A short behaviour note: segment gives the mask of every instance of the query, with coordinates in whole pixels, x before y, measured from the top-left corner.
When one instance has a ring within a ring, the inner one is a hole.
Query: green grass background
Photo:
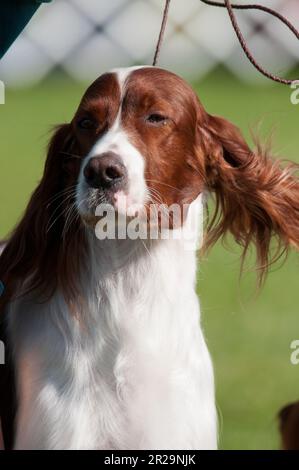
[[[293,254],[283,267],[274,269],[269,276],[266,285],[257,297],[255,296],[254,275],[249,273],[239,283],[239,256],[237,247],[232,244],[230,251],[218,245],[200,261],[198,288],[200,294],[204,327],[215,366],[220,429],[220,447],[224,449],[279,449],[276,415],[281,406],[293,400],[299,399],[299,367],[290,364],[290,342],[299,338],[299,311],[298,259]],[[56,76],[30,89],[7,90],[5,105],[0,107],[0,237],[7,235],[21,215],[32,191],[40,178],[44,161],[46,145],[52,125],[70,120],[86,85],[74,83],[66,77]],[[299,106],[290,105],[290,88],[282,86],[249,86],[241,83],[221,70],[217,70],[196,85],[200,98],[209,112],[222,115],[236,123],[250,140],[250,128],[265,138],[273,133],[273,146],[276,154],[299,162],[298,140],[299,118]]]

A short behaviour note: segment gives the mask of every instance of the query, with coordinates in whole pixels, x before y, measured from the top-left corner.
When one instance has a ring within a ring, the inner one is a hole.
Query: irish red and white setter
[[[0,260],[0,278],[4,287],[1,303],[2,336],[6,346],[6,365],[0,366],[1,418],[6,448],[25,449],[213,449],[217,447],[217,425],[212,364],[199,321],[200,315],[196,290],[196,250],[187,250],[181,238],[162,239],[118,237],[99,240],[95,228],[100,218],[95,209],[104,202],[131,220],[142,208],[148,213],[151,205],[188,207],[188,212],[180,219],[181,229],[191,217],[200,218],[204,199],[209,193],[215,197],[215,213],[207,228],[206,245],[210,246],[229,232],[243,249],[244,257],[251,243],[255,246],[259,277],[263,280],[270,262],[291,247],[299,248],[299,184],[295,164],[283,165],[259,148],[252,150],[236,127],[225,119],[208,114],[189,85],[173,73],[153,67],[140,67],[112,71],[101,76],[88,88],[71,122],[58,126],[50,143],[43,178],[33,194],[23,217],[8,240]],[[277,249],[273,254],[270,248],[271,237],[277,238]]]

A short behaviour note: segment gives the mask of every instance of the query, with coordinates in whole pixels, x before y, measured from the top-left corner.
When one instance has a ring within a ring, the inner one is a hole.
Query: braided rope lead
[[[210,0],[200,0],[204,3],[208,5],[227,8],[230,18],[232,25],[237,36],[241,46],[248,59],[252,64],[261,74],[270,79],[274,81],[282,84],[291,85],[295,80],[290,80],[282,78],[273,74],[269,72],[260,65],[255,59],[251,53],[248,47],[245,39],[241,31],[235,16],[233,9],[255,9],[263,11],[274,16],[287,26],[296,37],[299,41],[299,32],[285,17],[274,10],[264,6],[256,4],[248,5],[231,4],[230,0],[224,0],[224,4]]]
[[[161,27],[158,40],[152,65],[156,67],[160,53],[161,46],[162,44],[165,31],[168,17],[170,2],[170,0],[166,0],[163,15]]]
[[[228,12],[232,25],[242,48],[248,59],[259,72],[266,77],[276,82],[283,84],[289,85],[298,80],[288,80],[275,75],[269,72],[260,65],[255,59],[248,47],[245,39],[241,31],[234,13],[233,9],[246,10],[253,9],[263,11],[275,17],[283,23],[295,36],[299,41],[299,32],[287,18],[269,7],[257,4],[233,4],[228,0],[224,0],[224,4],[213,0],[199,0],[204,3],[211,6],[226,8]],[[156,48],[153,63],[154,67],[157,63],[167,22],[170,0],[166,0],[160,32]]]
[[[272,9],[268,7],[262,5],[256,4],[231,4],[231,8],[238,10],[253,10],[253,9],[262,11],[267,13],[277,18],[278,19],[287,26],[294,35],[299,39],[299,31],[291,24],[289,20],[279,13]],[[204,3],[211,6],[219,7],[223,8],[227,8],[225,4],[210,0],[200,0]]]

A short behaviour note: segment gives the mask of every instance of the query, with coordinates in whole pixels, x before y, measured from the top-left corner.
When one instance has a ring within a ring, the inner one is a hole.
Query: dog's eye
[[[161,125],[165,125],[169,119],[165,116],[157,113],[153,113],[146,117],[146,122],[150,123],[149,124],[158,126]]]
[[[88,118],[84,118],[78,122],[78,127],[81,129],[87,130],[94,129],[96,128],[96,124],[93,120]]]

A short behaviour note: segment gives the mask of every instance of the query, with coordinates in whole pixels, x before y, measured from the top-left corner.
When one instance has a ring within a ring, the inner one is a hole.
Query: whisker
[[[153,188],[152,188],[148,190],[149,192],[150,197],[154,197],[158,198],[162,203],[162,197],[158,190]]]
[[[151,190],[150,193],[151,198],[155,198],[159,200],[161,202],[159,203],[163,203],[162,197],[158,191]]]
[[[150,257],[152,257],[152,255],[147,247],[145,242],[143,241],[145,240],[140,239],[141,242],[145,250],[149,256]]]
[[[179,188],[175,187],[171,185],[158,180],[149,179],[145,179],[146,182],[151,182],[163,185],[164,186],[171,187],[169,188],[173,189],[177,191],[180,191]]]
[[[57,199],[62,196],[76,190],[77,184],[76,184],[74,185],[73,185],[60,191],[46,201],[48,207]]]
[[[60,203],[55,209],[51,215],[49,221],[48,220],[48,225],[50,224],[53,218],[57,212],[60,207],[65,203],[72,199],[75,195],[75,192],[74,194],[70,194],[63,199]],[[54,224],[57,221],[60,216],[56,217]],[[47,233],[49,230],[50,229],[47,229]],[[52,223],[51,228],[53,225]],[[61,213],[60,215],[62,215]]]
[[[73,203],[71,207],[70,208],[63,231],[62,237],[63,239],[63,243],[65,243],[65,238],[68,231],[76,220],[81,218],[80,217],[79,212],[78,210],[81,204],[82,205],[85,201],[86,203],[86,198],[85,198],[78,203],[80,204]],[[77,226],[77,230],[78,232],[78,228]]]
[[[64,199],[55,210],[51,216],[48,222],[46,230],[46,233],[48,233],[55,224],[60,217],[64,216],[67,212],[70,206],[68,205],[64,208],[62,210],[57,216],[53,222],[52,224],[51,222],[52,220],[55,215],[55,214],[60,207],[69,200],[71,199],[72,195],[70,195]],[[51,224],[50,226],[48,225]]]
[[[63,151],[60,151],[59,153],[70,157],[71,158],[76,158],[82,160],[83,157],[78,155]]]
[[[57,207],[58,207],[66,201],[70,199],[71,198],[76,196],[76,190],[74,190],[70,191],[71,192],[65,194],[64,196],[63,194],[63,199]]]
[[[65,243],[65,238],[68,231],[71,226],[72,219],[74,212],[76,217],[77,210],[77,206],[73,202],[69,207],[66,213],[66,218],[65,223],[62,234],[63,243]]]
[[[154,203],[154,208],[156,211],[156,215],[158,215],[158,209],[156,206],[156,204],[158,204],[160,209],[163,213],[163,214],[167,216],[169,215],[169,211],[167,207],[163,202],[161,197],[159,193],[156,194],[151,191],[153,190],[150,190],[151,201]]]

